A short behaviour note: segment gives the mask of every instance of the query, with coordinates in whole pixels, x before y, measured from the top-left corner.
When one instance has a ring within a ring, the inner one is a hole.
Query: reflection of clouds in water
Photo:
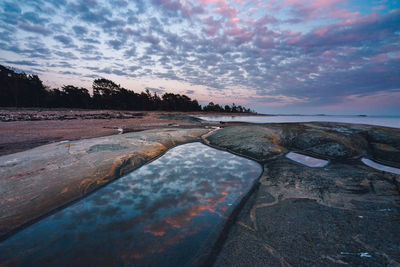
[[[211,232],[217,223],[221,221],[220,214],[225,214],[230,204],[236,201],[243,192],[247,191],[253,182],[261,174],[261,167],[256,163],[229,153],[213,149],[200,143],[192,143],[173,148],[163,156],[101,189],[83,200],[17,234],[6,242],[10,253],[16,248],[20,257],[27,246],[23,241],[26,237],[30,240],[39,240],[51,231],[49,240],[41,241],[39,246],[27,253],[29,257],[51,244],[53,250],[65,250],[65,244],[71,245],[58,261],[73,261],[72,255],[83,248],[88,251],[95,247],[99,250],[90,257],[112,257],[126,259],[127,263],[165,265],[163,258],[172,253],[181,255],[176,260],[187,261],[192,257]],[[194,251],[181,254],[187,247],[193,247]],[[99,255],[98,251],[103,251],[105,255]],[[167,262],[174,266],[177,262]],[[52,258],[50,254],[42,256]],[[105,245],[99,248],[98,243]],[[45,249],[41,252],[46,254]]]
[[[328,163],[328,161],[321,159],[316,158],[308,156],[293,152],[288,152],[290,153],[286,154],[286,157],[292,160],[307,166],[310,167],[323,167],[327,165]]]

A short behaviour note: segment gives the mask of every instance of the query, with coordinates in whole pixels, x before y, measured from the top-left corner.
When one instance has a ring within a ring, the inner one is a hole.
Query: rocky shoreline
[[[256,126],[229,127],[216,132],[207,138],[211,145],[253,158],[263,164],[264,172],[255,191],[240,212],[222,244],[214,262],[215,266],[336,266],[344,265],[359,266],[398,266],[400,259],[399,255],[400,221],[400,175],[375,170],[365,165],[360,161],[361,157],[367,157],[399,167],[398,155],[400,142],[400,131],[396,129],[370,126],[332,123],[303,123]],[[311,168],[287,159],[284,154],[293,150],[320,158],[329,159],[329,164],[322,168]],[[388,149],[392,152],[386,154],[376,147]]]
[[[83,120],[94,119],[121,119],[142,118],[146,113],[134,112],[121,112],[117,111],[113,112],[91,112],[89,111],[76,113],[71,111],[55,112],[47,112],[23,111],[18,112],[0,112],[0,121],[4,122],[19,121],[32,121],[55,120],[75,120],[79,119]]]
[[[172,146],[199,140],[213,147],[254,159],[263,165],[264,172],[249,197],[216,247],[210,260],[216,266],[266,266],[270,265],[299,266],[343,265],[384,266],[397,266],[400,262],[400,175],[379,171],[365,165],[359,160],[364,157],[399,168],[400,164],[400,129],[339,123],[292,123],[251,125],[246,123],[221,125],[193,122],[192,129],[158,129],[75,141],[59,142],[0,157],[0,184],[1,196],[0,231],[3,239],[22,227],[48,213],[88,194],[97,188],[159,156]],[[284,155],[291,150],[330,161],[324,168],[311,168],[287,159]],[[179,117],[168,117],[166,123],[191,124],[190,119]],[[217,126],[224,127],[220,129],[210,129]]]

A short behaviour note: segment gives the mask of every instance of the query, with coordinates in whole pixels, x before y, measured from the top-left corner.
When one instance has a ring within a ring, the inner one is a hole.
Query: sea
[[[273,115],[271,116],[200,116],[201,119],[211,121],[236,122],[266,123],[283,123],[306,122],[333,122],[346,123],[363,124],[381,126],[396,128],[400,128],[400,116],[365,116],[343,115]]]

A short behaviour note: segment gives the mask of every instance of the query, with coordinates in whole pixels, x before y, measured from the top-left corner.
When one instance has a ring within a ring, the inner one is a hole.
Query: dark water
[[[0,244],[0,265],[53,266],[181,266],[189,264],[204,247],[210,247],[216,239],[215,231],[218,231],[237,202],[250,188],[255,180],[262,172],[261,166],[257,163],[226,152],[213,149],[200,143],[191,143],[174,148],[155,161],[110,184],[84,199],[53,215],[48,217],[11,237]]]

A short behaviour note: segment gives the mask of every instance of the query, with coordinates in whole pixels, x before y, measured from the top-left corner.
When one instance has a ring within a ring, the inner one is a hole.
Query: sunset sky
[[[400,0],[271,0],[267,1],[257,0],[139,0],[133,1],[113,0],[0,0],[0,64],[22,71],[37,74],[50,88],[69,84],[91,88],[93,79],[101,77],[110,79],[124,87],[139,92],[146,89],[161,94],[165,91],[184,94],[199,100],[202,105],[211,101],[222,104],[236,103],[254,109],[258,112],[268,113],[400,115]]]

